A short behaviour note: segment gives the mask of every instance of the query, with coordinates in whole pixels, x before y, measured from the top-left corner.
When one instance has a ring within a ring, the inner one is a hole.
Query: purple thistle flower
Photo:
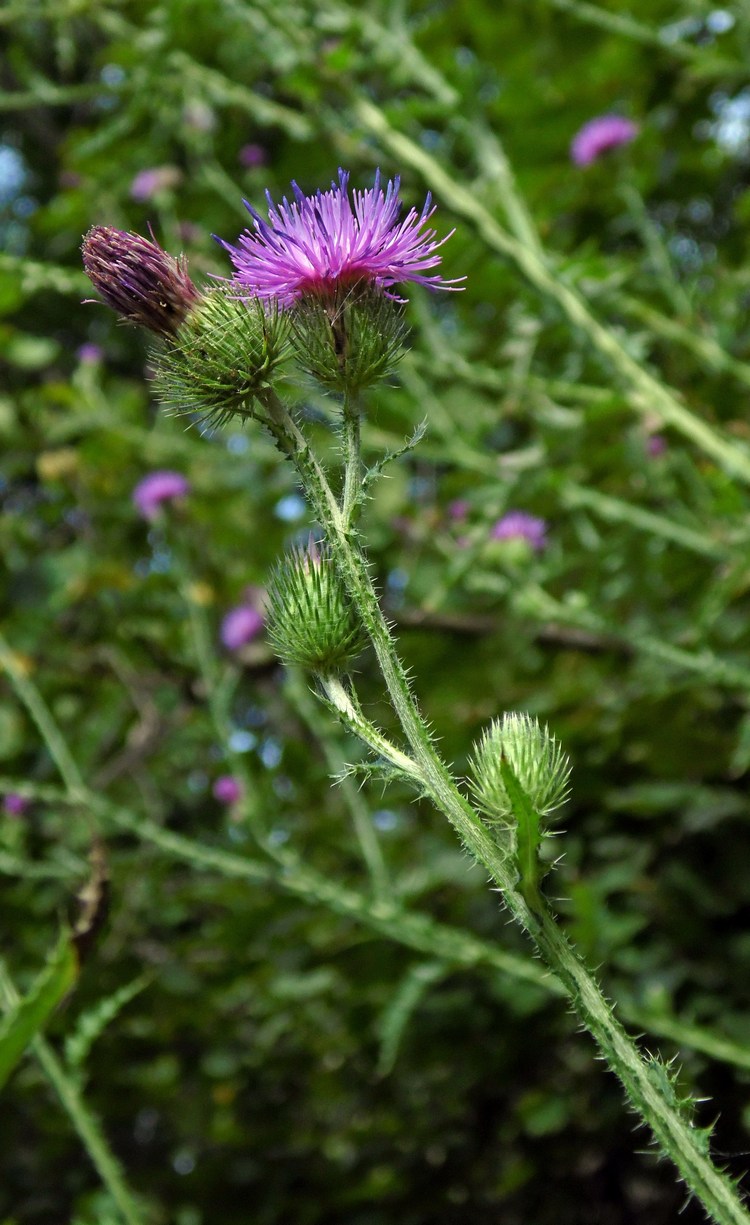
[[[646,449],[647,455],[651,458],[657,458],[662,456],[667,451],[668,447],[667,441],[665,437],[657,432],[648,436],[646,443]]]
[[[223,775],[216,779],[213,785],[212,794],[217,801],[227,806],[232,806],[238,802],[242,797],[243,791],[241,784],[237,779],[230,775]]]
[[[244,230],[235,248],[219,238],[235,266],[235,283],[248,291],[248,296],[274,301],[287,308],[306,295],[333,297],[338,289],[360,284],[384,291],[406,281],[424,284],[433,289],[450,289],[455,284],[436,275],[425,275],[426,270],[440,264],[438,249],[451,234],[436,242],[434,230],[423,228],[434,212],[429,193],[420,214],[413,208],[400,221],[399,178],[389,181],[383,193],[378,170],[373,188],[348,194],[349,174],[339,168],[339,182],[331,184],[331,190],[306,197],[294,182],[294,203],[285,199],[277,207],[267,191],[268,223],[246,200],[245,204],[254,221],[254,231]]]
[[[24,815],[29,806],[30,802],[27,798],[17,793],[12,792],[6,794],[3,799],[3,809],[6,815],[18,818]]]
[[[82,246],[84,268],[94,287],[108,305],[124,318],[168,338],[175,335],[200,296],[188,274],[184,258],[175,259],[155,243],[131,232],[123,232],[112,227],[95,226],[86,234]]]
[[[140,514],[147,520],[155,519],[163,502],[167,502],[185,497],[190,491],[189,482],[182,474],[167,470],[160,470],[151,473],[142,479],[135,487],[132,494],[132,500]]]
[[[175,166],[165,165],[163,166],[143,169],[135,176],[130,185],[130,195],[136,202],[146,202],[162,191],[176,187],[182,178],[182,172]]]
[[[520,539],[524,540],[536,551],[541,551],[545,546],[547,542],[546,538],[547,526],[545,521],[520,510],[511,510],[495,523],[490,534],[492,540],[513,540]]]
[[[261,144],[255,143],[250,143],[243,145],[238,151],[237,158],[240,164],[247,168],[253,168],[262,166],[266,164],[268,160],[267,151]]]
[[[76,356],[80,363],[84,365],[95,365],[101,362],[104,356],[104,352],[100,345],[92,342],[85,342],[79,346],[76,352]]]
[[[260,633],[264,627],[264,619],[258,609],[249,604],[243,604],[229,611],[222,620],[220,635],[222,643],[228,650],[237,651],[255,639]]]
[[[471,509],[471,504],[469,500],[465,498],[458,498],[451,501],[448,505],[447,510],[449,518],[456,522],[463,522],[468,516]]]
[[[591,119],[581,127],[572,140],[570,148],[571,159],[576,166],[585,167],[599,159],[601,155],[631,141],[637,136],[639,129],[635,123],[625,117],[614,114],[607,114]]]

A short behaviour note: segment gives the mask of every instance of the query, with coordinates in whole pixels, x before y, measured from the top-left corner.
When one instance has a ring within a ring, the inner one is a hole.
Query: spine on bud
[[[156,395],[161,402],[178,412],[199,413],[218,424],[233,415],[253,416],[253,401],[271,386],[287,353],[288,324],[286,318],[274,308],[265,306],[259,300],[239,301],[227,287],[218,287],[208,291],[184,322],[171,343],[152,356]]]
[[[343,671],[363,649],[364,639],[347,597],[342,589],[327,551],[319,549],[311,539],[306,549],[293,551],[282,561],[271,578],[268,591],[269,601],[267,623],[269,639],[284,664],[299,666],[324,676],[334,675]]]
[[[553,735],[535,719],[525,714],[507,713],[500,719],[494,721],[481,737],[470,760],[470,784],[477,806],[491,822],[509,828],[515,821],[513,798],[509,793],[502,767],[504,762],[508,765],[536,813],[543,821],[564,803],[569,793],[570,761]]]
[[[291,311],[291,340],[298,362],[304,370],[330,391],[355,395],[386,378],[394,369],[403,354],[406,330],[401,305],[381,291],[356,283],[347,287],[340,287],[334,297],[307,295]]]

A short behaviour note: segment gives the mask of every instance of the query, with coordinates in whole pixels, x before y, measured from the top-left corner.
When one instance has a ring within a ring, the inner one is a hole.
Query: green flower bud
[[[245,418],[253,416],[253,400],[271,385],[287,352],[287,322],[278,311],[255,300],[239,301],[226,286],[210,290],[191,311],[171,341],[152,355],[156,394],[160,401],[179,413],[200,413],[219,423],[235,414]]]
[[[406,330],[401,305],[378,290],[360,283],[338,288],[334,297],[306,295],[290,312],[292,348],[302,368],[325,387],[334,392],[356,394],[387,377],[403,355]]]
[[[364,639],[349,602],[341,587],[330,557],[311,541],[306,549],[292,551],[279,565],[272,576],[268,590],[267,630],[269,638],[281,660],[288,665],[297,665],[322,675],[341,672],[364,647]]]
[[[502,778],[501,761],[506,761],[537,814],[543,819],[564,803],[569,793],[570,761],[555,738],[533,718],[525,714],[507,713],[501,719],[495,720],[483,734],[470,760],[470,784],[477,806],[492,821],[507,826],[513,824],[513,809]]]

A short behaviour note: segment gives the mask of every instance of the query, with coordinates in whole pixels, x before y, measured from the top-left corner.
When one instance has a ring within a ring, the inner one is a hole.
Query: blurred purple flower
[[[471,504],[468,499],[463,498],[459,498],[450,502],[447,509],[449,518],[457,522],[460,522],[466,519],[471,509]]]
[[[30,802],[27,798],[20,795],[21,794],[11,792],[6,794],[3,798],[3,809],[7,816],[18,817],[23,816],[29,806]]]
[[[181,474],[167,469],[151,473],[142,479],[135,487],[132,494],[132,500],[140,514],[147,520],[152,520],[157,516],[162,503],[185,497],[190,491],[189,481]]]
[[[146,202],[162,191],[177,187],[182,177],[182,173],[177,166],[166,165],[158,167],[144,169],[135,176],[130,185],[130,197],[138,202]]]
[[[264,619],[260,611],[255,607],[249,604],[243,604],[229,611],[224,617],[222,621],[220,634],[222,643],[228,650],[237,651],[255,639],[260,633],[264,626]]]
[[[579,167],[584,167],[596,161],[601,155],[622,145],[629,143],[637,136],[639,129],[635,123],[625,117],[614,114],[606,114],[592,119],[582,126],[573,138],[570,149],[571,160]]]
[[[101,346],[91,342],[87,342],[80,345],[76,352],[76,356],[80,363],[86,365],[94,365],[100,363],[104,356],[104,352]]]
[[[531,515],[523,511],[513,510],[508,512],[492,526],[490,535],[492,540],[508,540],[523,539],[536,551],[541,551],[545,546],[547,542],[546,536],[547,526],[544,520]]]
[[[649,435],[646,441],[646,449],[647,455],[651,458],[657,458],[661,456],[666,452],[668,444],[664,436],[660,434],[656,433]]]
[[[253,168],[262,166],[266,164],[268,159],[266,149],[261,145],[257,143],[249,143],[244,145],[238,150],[237,157],[240,164],[247,168]]]
[[[249,296],[278,302],[283,307],[290,307],[305,295],[333,296],[338,289],[360,284],[386,291],[391,287],[407,281],[423,284],[434,290],[454,288],[439,275],[425,275],[425,271],[441,263],[438,249],[449,236],[437,241],[434,230],[423,228],[434,212],[429,193],[420,214],[413,208],[400,220],[399,179],[390,180],[383,192],[378,171],[372,190],[348,192],[349,174],[340,169],[338,185],[332,182],[331,190],[306,197],[293,182],[294,203],[285,198],[277,207],[267,192],[269,222],[248,204],[255,230],[246,230],[239,236],[237,248],[218,238],[235,266],[234,284],[247,289]]]
[[[229,806],[236,804],[242,798],[243,790],[241,784],[237,779],[230,775],[223,775],[216,779],[213,785],[212,792],[215,799],[222,804]]]

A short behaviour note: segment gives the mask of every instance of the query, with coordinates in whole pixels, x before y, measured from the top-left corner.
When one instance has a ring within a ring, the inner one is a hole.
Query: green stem
[[[347,525],[353,523],[356,517],[356,512],[361,502],[363,479],[361,452],[361,412],[359,404],[347,393],[344,398],[343,411],[343,435],[344,485],[342,501],[342,512],[344,521]]]
[[[322,468],[279,398],[270,393],[265,402],[277,442],[293,462],[319,521],[324,528],[333,558],[373,645],[389,695],[420,773],[422,787],[450,822],[461,840],[501,890],[505,904],[530,937],[567,992],[574,1008],[593,1036],[610,1068],[617,1074],[633,1106],[650,1127],[661,1149],[673,1160],[685,1182],[720,1225],[748,1225],[750,1218],[743,1208],[730,1179],[724,1176],[701,1148],[701,1140],[690,1123],[660,1089],[657,1078],[617,1020],[596,981],[560,931],[546,901],[540,896],[532,908],[517,887],[517,874],[512,862],[505,856],[465,797],[459,792],[448,769],[432,746],[430,736],[415,702],[387,622],[382,614],[364,557],[341,512]]]
[[[346,689],[338,677],[329,676],[320,678],[321,685],[326,696],[347,727],[351,730],[379,756],[388,762],[413,783],[421,781],[421,773],[414,760],[402,752],[365,718],[357,701]]]
[[[243,878],[254,885],[271,884],[293,894],[309,905],[322,905],[405,947],[443,959],[462,968],[484,967],[538,986],[554,996],[564,995],[564,988],[540,964],[505,950],[464,930],[437,921],[425,913],[402,909],[398,901],[390,898],[377,903],[350,888],[337,887],[333,895],[331,879],[288,856],[282,866],[266,864],[176,834],[92,795],[89,800],[100,818],[203,871],[215,871],[232,878]],[[750,1048],[701,1026],[622,998],[618,1004],[630,1023],[651,1034],[666,1037],[684,1049],[699,1050],[711,1058],[750,1071]],[[67,792],[52,786],[0,776],[0,792],[16,792],[38,802],[58,805],[76,803]],[[80,876],[81,865],[73,861],[67,866],[25,865],[30,875]],[[7,856],[0,856],[0,872],[19,875],[19,866]]]
[[[331,773],[336,778],[350,814],[354,831],[370,876],[374,893],[378,897],[388,897],[392,891],[386,865],[378,838],[372,822],[369,810],[362,798],[361,791],[356,787],[347,773],[347,764],[328,721],[319,719],[319,709],[301,675],[296,669],[288,668],[286,672],[285,690],[297,712],[321,746]]]

